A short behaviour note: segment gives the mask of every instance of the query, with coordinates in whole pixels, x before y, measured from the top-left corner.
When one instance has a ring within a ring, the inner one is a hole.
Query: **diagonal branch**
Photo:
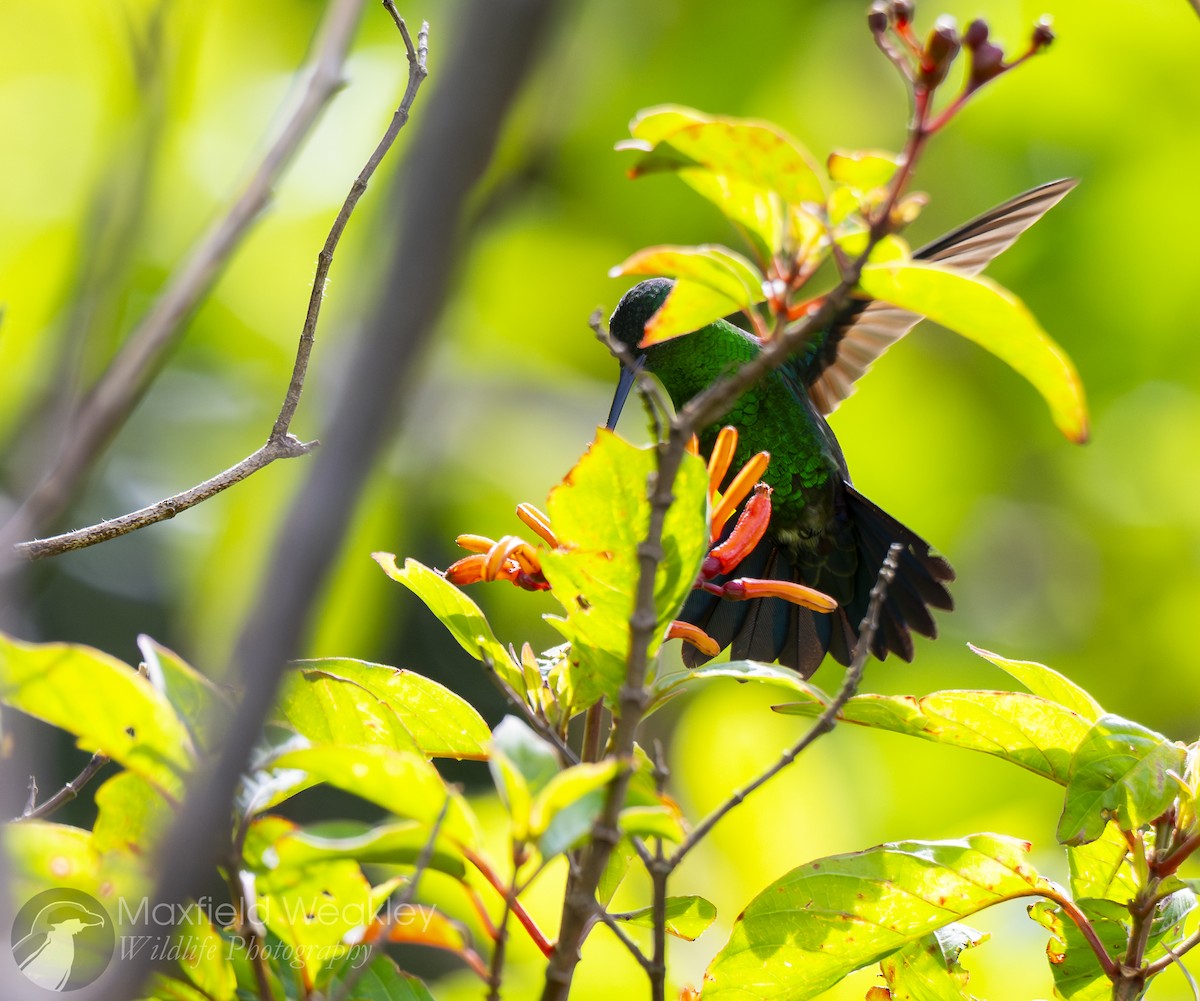
[[[330,268],[340,239],[368,183],[409,119],[411,106],[426,75],[427,33],[421,32],[415,45],[392,0],[384,0],[384,5],[396,23],[405,44],[409,66],[408,82],[402,99],[386,131],[352,185],[336,217],[319,254],[307,311],[285,397],[266,443],[247,458],[193,488],[125,515],[51,538],[15,544],[16,556],[33,561],[94,545],[171,518],[243,480],[278,459],[305,455],[318,443],[300,441],[288,431],[302,393]]]
[[[153,381],[169,352],[182,339],[187,318],[210,288],[270,199],[273,187],[314,126],[325,106],[342,85],[342,68],[365,0],[332,0],[322,25],[313,67],[301,101],[230,208],[202,236],[91,390],[68,425],[59,454],[1,535],[9,545],[58,518]],[[0,544],[0,554],[9,547]]]
[[[846,671],[839,691],[804,735],[768,769],[732,795],[697,824],[668,860],[669,871],[675,869],[690,852],[726,814],[739,805],[752,793],[782,771],[817,739],[834,728],[838,715],[847,703],[857,692],[878,624],[883,602],[895,574],[903,545],[897,542],[891,545],[870,594],[868,607],[861,624],[853,659]]]

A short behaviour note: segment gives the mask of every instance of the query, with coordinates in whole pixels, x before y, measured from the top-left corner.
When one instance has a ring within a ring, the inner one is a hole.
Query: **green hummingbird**
[[[850,663],[871,590],[891,543],[903,545],[895,579],[889,588],[871,650],[881,660],[891,652],[910,662],[914,651],[911,632],[937,637],[931,609],[953,609],[947,583],[956,578],[951,566],[917,535],[854,489],[842,450],[826,419],[877,357],[921,320],[921,316],[882,302],[856,297],[827,329],[817,333],[798,353],[743,394],[726,417],[699,433],[701,451],[708,455],[721,427],[730,423],[740,432],[732,469],[737,470],[757,452],[770,452],[771,462],[763,478],[773,490],[770,524],[761,542],[727,575],[714,579],[715,585],[742,576],[796,581],[830,595],[839,605],[832,613],[812,611],[774,596],[734,602],[697,588],[683,607],[680,618],[701,628],[734,658],[782,663],[808,678],[829,652],[842,664]],[[759,352],[758,339],[723,319],[690,334],[641,349],[645,324],[663,303],[674,284],[666,278],[643,281],[623,296],[610,320],[610,334],[630,349],[636,364],[623,368],[606,426],[614,429],[638,368],[643,366],[660,381],[677,408]],[[913,253],[914,258],[948,265],[975,275],[1076,186],[1073,178],[1039,186],[1006,202]],[[710,658],[685,643],[682,657],[690,668]]]

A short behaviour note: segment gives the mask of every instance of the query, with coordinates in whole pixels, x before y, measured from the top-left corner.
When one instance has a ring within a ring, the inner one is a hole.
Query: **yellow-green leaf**
[[[128,665],[94,648],[64,643],[28,644],[0,634],[0,701],[75,735],[79,747],[92,752],[98,751],[139,774],[171,796],[179,796],[193,759],[193,745],[187,729],[163,693]]]
[[[984,276],[970,276],[927,262],[911,261],[871,264],[863,268],[859,285],[867,295],[927,317],[986,348],[1031,382],[1047,402],[1056,426],[1073,442],[1082,443],[1088,439],[1088,417],[1082,382],[1070,358],[1046,333],[1024,304],[1012,293]]]
[[[509,652],[497,639],[479,607],[466,595],[437,572],[412,559],[406,559],[403,569],[397,567],[394,554],[378,552],[371,555],[388,576],[412,590],[442,622],[466,651],[478,660],[488,661],[501,676],[518,691],[524,692],[524,678],[520,665],[515,663]]]
[[[669,934],[687,941],[694,941],[710,927],[717,915],[716,907],[703,897],[694,895],[668,897],[665,902],[665,929]],[[618,920],[631,925],[643,927],[653,927],[653,908],[649,906],[618,916]]]

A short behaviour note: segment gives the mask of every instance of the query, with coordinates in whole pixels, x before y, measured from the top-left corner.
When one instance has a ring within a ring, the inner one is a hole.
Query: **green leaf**
[[[639,251],[611,270],[609,275],[648,275],[676,278],[676,283],[666,300],[645,326],[645,337],[639,346],[644,347],[695,331],[732,312],[752,310],[755,304],[764,299],[763,287],[764,277],[753,264],[740,255],[720,246],[704,245],[696,247],[658,246]]]
[[[1096,722],[1105,712],[1097,701],[1084,689],[1060,673],[1037,662],[1012,660],[968,643],[971,651],[989,661],[1017,680],[1031,692],[1064,706],[1090,722]]]
[[[1069,440],[1080,443],[1088,439],[1088,418],[1082,383],[1074,366],[1064,351],[1048,336],[1022,302],[1010,292],[986,277],[966,275],[929,262],[910,261],[866,265],[860,277],[860,287],[870,296],[924,316],[982,345],[1030,381],[1046,400],[1056,425]]]
[[[1039,901],[1029,908],[1030,917],[1049,930],[1052,936],[1045,950],[1054,980],[1056,993],[1069,1001],[1100,1001],[1112,996],[1112,984],[1087,940],[1074,922],[1067,917],[1060,907],[1048,901]],[[1091,924],[1108,955],[1118,961],[1124,957],[1128,943],[1128,929],[1124,922],[1130,918],[1125,908],[1109,900],[1076,900],[1077,905]]]
[[[615,758],[603,761],[575,765],[557,774],[533,799],[530,817],[530,832],[538,841],[538,848],[545,859],[568,850],[589,832],[603,808],[609,785],[618,771],[620,763]]]
[[[564,679],[570,691],[559,693],[578,711],[603,696],[614,700],[624,680],[630,642],[629,625],[638,574],[637,549],[649,525],[648,478],[656,467],[654,448],[637,448],[604,429],[565,480],[551,491],[546,510],[565,549],[541,552],[542,569],[567,616],[546,618],[571,643],[570,668]],[[663,534],[663,558],[655,575],[656,628],[648,655],[656,654],[666,630],[690,592],[707,548],[707,469],[698,457],[686,456],[673,486],[675,499],[666,516]]]
[[[994,755],[1062,784],[1066,784],[1073,754],[1087,735],[1090,723],[1070,710],[1037,695],[1017,692],[954,690],[933,693],[924,697],[908,696],[860,695],[850,699],[839,715],[840,720]],[[774,707],[781,713],[818,716],[828,703],[828,697],[814,689],[810,701]]]
[[[288,727],[268,722],[259,743],[255,749],[248,769],[241,777],[235,791],[234,806],[238,814],[248,817],[265,811],[306,789],[318,784],[319,780],[298,769],[281,769],[275,763],[277,758],[288,751],[308,748],[311,742]]]
[[[782,687],[797,691],[814,700],[825,700],[828,696],[803,680],[792,670],[753,661],[740,660],[702,666],[694,669],[684,670],[658,676],[650,687],[651,699],[646,715],[659,708],[672,698],[697,685],[716,679],[730,679],[742,682],[758,682]]]
[[[437,572],[412,559],[406,559],[403,569],[398,568],[393,553],[375,552],[372,556],[388,576],[407,587],[416,594],[449,630],[462,647],[476,659],[490,664],[517,692],[525,692],[523,672],[505,647],[498,641],[482,612],[471,599]]]
[[[779,195],[741,178],[714,174],[703,168],[684,168],[677,171],[677,176],[704,198],[715,205],[741,232],[754,249],[760,262],[767,262],[784,247],[783,235],[786,229],[787,210]],[[807,252],[816,248],[798,240],[795,247],[807,261]]]
[[[223,723],[232,703],[228,693],[189,665],[172,651],[143,634],[138,636],[137,641],[151,683],[162,692],[186,725],[196,746],[205,753],[213,750],[214,726]]]
[[[385,955],[378,955],[357,982],[345,1001],[435,1001],[427,988],[418,978],[402,973],[391,958]],[[326,994],[330,997],[342,998],[342,982],[340,978],[332,983]],[[352,968],[347,974],[357,975],[357,971]]]
[[[63,643],[27,644],[0,634],[0,701],[73,734],[82,749],[102,753],[140,775],[174,798],[182,794],[183,780],[193,764],[193,749],[190,734],[166,698],[144,677],[122,662],[90,647]]]
[[[1083,844],[1101,836],[1109,820],[1114,818],[1123,830],[1133,831],[1151,822],[1167,810],[1178,794],[1178,786],[1169,774],[1182,775],[1187,750],[1162,735],[1115,715],[1106,715],[1096,722],[1076,751],[1072,760],[1064,805],[1057,832],[1060,843],[1071,845]]]
[[[292,962],[303,963],[307,982],[314,983],[320,970],[349,947],[343,943],[361,938],[361,930],[368,926],[393,887],[373,888],[355,861],[337,860],[298,868],[280,868],[260,874],[256,879],[257,916],[266,927],[290,947],[288,957]]]
[[[677,843],[683,841],[685,834],[678,808],[663,804],[654,806],[630,806],[622,810],[619,819],[619,827],[622,833],[644,837],[655,837]]]
[[[622,837],[610,855],[597,889],[596,898],[600,906],[607,907],[627,874],[635,852],[629,837]]]
[[[859,192],[865,193],[886,186],[898,168],[901,161],[895,154],[876,150],[853,151],[839,150],[832,153],[827,160],[828,173],[833,180]]]
[[[445,686],[414,672],[348,658],[325,658],[295,662],[295,666],[302,671],[315,670],[356,684],[376,697],[393,713],[413,743],[425,756],[485,760],[491,735],[487,724],[471,704]]]
[[[173,934],[173,944],[180,955],[179,966],[190,982],[212,1001],[231,1001],[235,997],[236,985],[235,972],[227,956],[228,950],[226,944],[200,907],[193,904],[182,909],[182,917]]]
[[[884,959],[881,964],[881,970],[893,1001],[978,1001],[965,990],[970,975],[959,961],[962,952],[984,941],[990,936],[960,923],[954,923],[938,929]]]
[[[1137,879],[1126,857],[1129,851],[1128,843],[1116,822],[1109,822],[1100,837],[1087,843],[1068,847],[1067,852],[1069,865],[1071,894],[1076,899],[1088,898],[1107,899],[1125,905],[1136,895],[1138,888]]]
[[[673,936],[689,941],[694,941],[709,928],[716,919],[717,911],[714,905],[703,897],[692,895],[666,897],[666,931]],[[616,917],[620,922],[636,926],[654,928],[653,907],[649,906]]]
[[[876,961],[942,927],[1002,901],[1056,891],[1029,863],[1028,844],[993,835],[978,835],[952,841],[891,843],[853,854],[832,856],[803,865],[766,887],[743,911],[727,944],[709,965],[703,995],[704,1001],[762,999],[800,1001],[817,996],[853,971]]]
[[[379,746],[354,748],[348,747],[322,746],[287,751],[274,760],[274,767],[301,770],[313,778],[358,796],[383,808],[400,817],[416,820],[431,828],[440,814],[448,795],[451,800],[440,832],[468,847],[477,841],[473,816],[460,796],[448,790],[435,767],[420,755]]]
[[[135,901],[150,888],[142,859],[128,853],[109,849],[112,845],[106,845],[102,854],[87,830],[35,819],[7,824],[3,829],[3,843],[9,857],[9,880],[11,899],[22,902],[51,887],[66,887],[87,893],[99,900],[115,919],[120,900]]]
[[[630,132],[643,149],[650,147],[629,172],[634,177],[657,171],[700,167],[713,174],[737,178],[763,189],[776,192],[785,201],[797,204],[807,201],[824,202],[824,191],[815,160],[800,143],[773,124],[752,120],[713,116],[676,106],[663,106],[642,111],[630,124]]]
[[[556,748],[537,733],[523,721],[513,716],[509,715],[504,717],[494,730],[491,737],[493,748],[502,752],[521,774],[531,794],[537,794],[561,771],[562,767]]]
[[[132,855],[152,856],[161,836],[174,817],[173,809],[159,790],[138,774],[128,771],[122,771],[106,780],[95,792],[95,802],[98,812],[92,834],[93,845],[99,853],[120,852]]]
[[[431,828],[417,821],[405,821],[372,826],[360,821],[336,820],[301,827],[277,817],[258,819],[251,824],[248,840],[253,836],[261,868],[299,868],[319,862],[350,859],[362,864],[414,865],[426,850]],[[428,868],[461,880],[467,871],[464,858],[454,841],[439,834],[428,860]]]
[[[276,719],[302,735],[314,744],[362,747],[377,745],[420,754],[420,748],[388,705],[358,683],[316,669],[302,669],[286,673],[277,702]]]

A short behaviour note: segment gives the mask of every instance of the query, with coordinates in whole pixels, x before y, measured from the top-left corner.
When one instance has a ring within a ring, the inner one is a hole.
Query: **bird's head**
[[[621,373],[606,425],[610,430],[614,428],[638,371],[646,360],[647,351],[639,346],[643,338],[645,325],[665,301],[674,284],[668,279],[657,278],[639,283],[622,297],[610,319],[609,328],[612,337],[627,348],[634,359],[632,365],[622,364]]]

